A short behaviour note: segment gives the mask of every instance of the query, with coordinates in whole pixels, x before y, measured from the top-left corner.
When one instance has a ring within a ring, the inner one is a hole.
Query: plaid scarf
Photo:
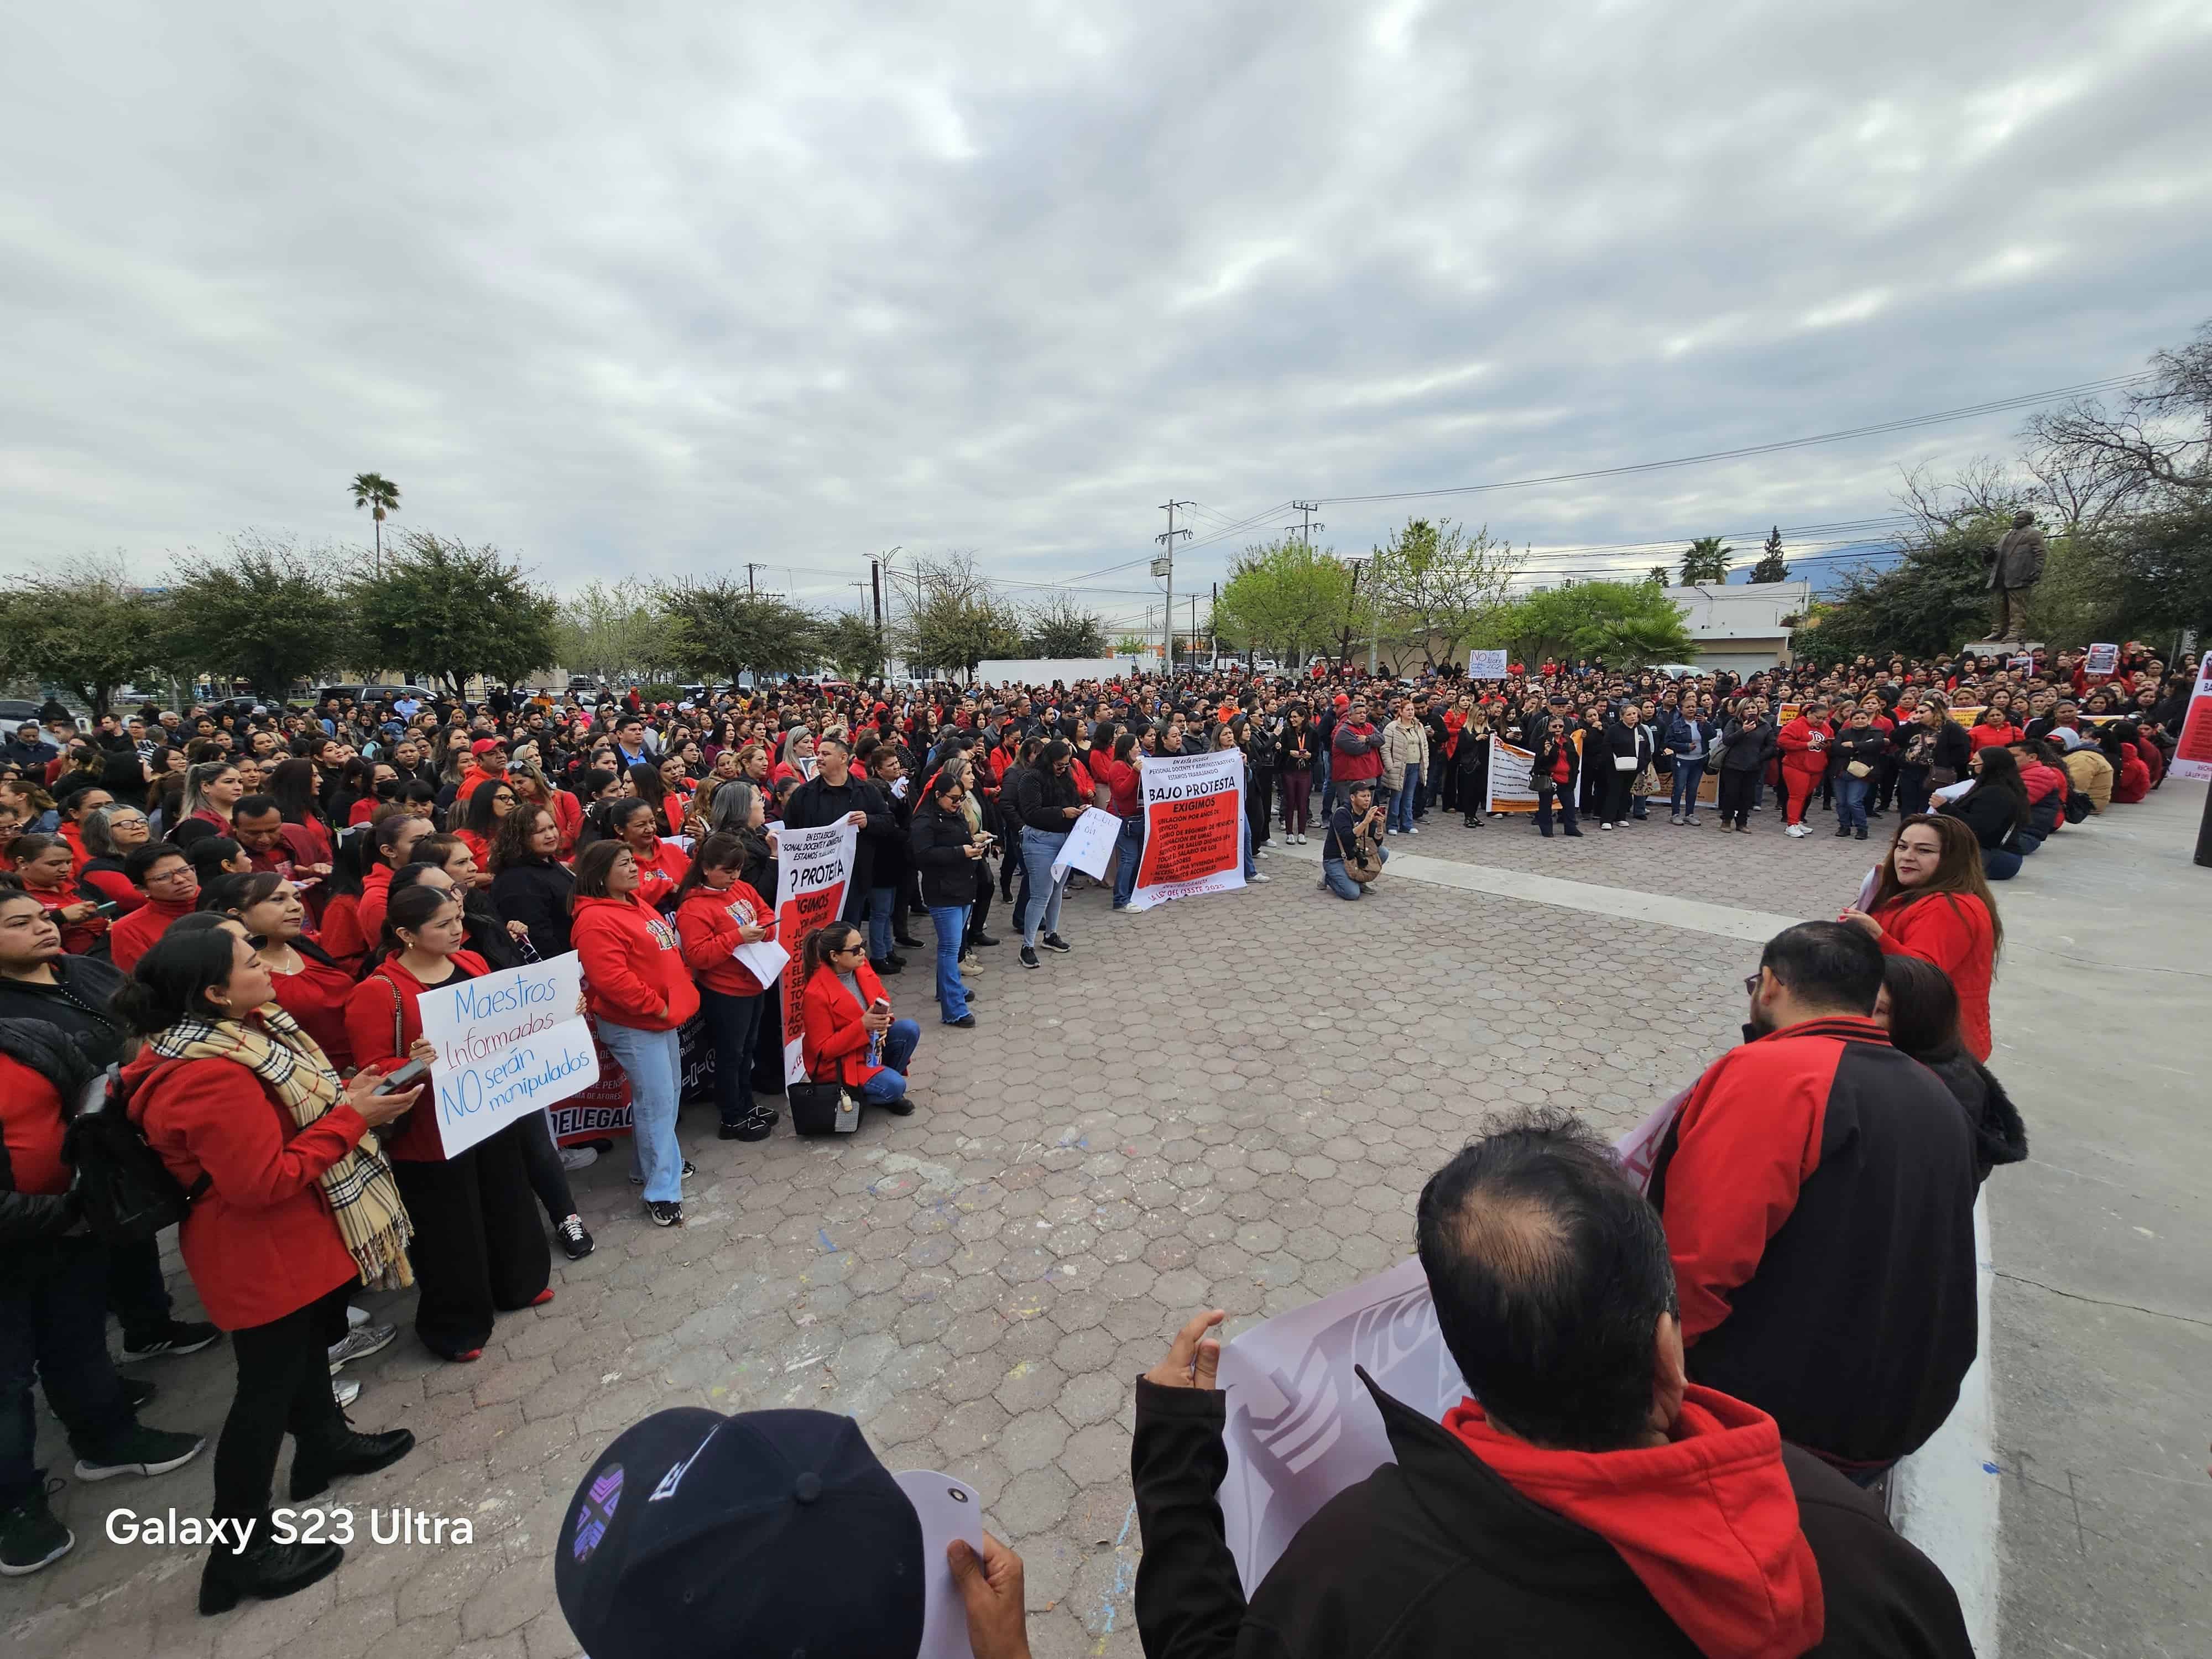
[[[149,1047],[167,1060],[222,1059],[243,1066],[270,1089],[298,1128],[306,1128],[325,1116],[341,1100],[342,1083],[317,1044],[281,1006],[272,1001],[255,1012],[258,1028],[231,1019],[214,1021],[188,1017],[152,1039]],[[373,1290],[402,1289],[413,1282],[405,1249],[413,1231],[390,1167],[367,1142],[354,1146],[318,1178],[365,1287]]]

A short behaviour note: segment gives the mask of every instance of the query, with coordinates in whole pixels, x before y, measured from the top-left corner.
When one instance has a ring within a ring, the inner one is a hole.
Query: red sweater
[[[298,974],[272,974],[276,1002],[311,1036],[336,1069],[344,1073],[355,1065],[346,1024],[347,1008],[355,987],[352,975],[339,967],[324,964],[301,952],[302,969]]]
[[[118,908],[118,920],[134,913],[146,903],[145,895],[132,884],[119,868],[85,868],[79,872],[80,890],[97,893],[100,899],[115,903]]]
[[[4,1142],[10,1184],[16,1192],[52,1196],[68,1192],[73,1172],[61,1158],[64,1127],[64,1104],[55,1086],[41,1073],[5,1054],[0,1054],[0,1142]]]
[[[807,1077],[820,1081],[829,1080],[833,1065],[837,1077],[846,1086],[858,1088],[884,1067],[866,1063],[869,1035],[861,1023],[867,1005],[880,998],[889,1000],[873,969],[864,962],[855,975],[863,1001],[858,1005],[828,964],[817,969],[805,988],[803,1001],[802,1060]]]
[[[246,1069],[227,1060],[165,1060],[146,1050],[126,1070],[137,1082],[127,1109],[173,1175],[189,1189],[204,1171],[213,1184],[189,1209],[179,1228],[180,1249],[204,1308],[215,1323],[231,1332],[271,1322],[358,1279],[358,1269],[343,1240],[317,1178],[360,1141],[367,1127],[354,1109],[340,1103],[305,1130],[296,1127],[272,1094]]]
[[[390,896],[390,884],[394,872],[391,866],[380,861],[374,862],[364,874],[362,891],[357,902],[357,924],[369,953],[378,949]]]
[[[2112,792],[2112,800],[2121,804],[2136,804],[2146,799],[2151,788],[2150,772],[2133,744],[2121,744],[2123,759],[2117,769]]]
[[[1881,947],[1886,954],[1911,955],[1933,963],[1951,979],[1960,1002],[1961,1039],[1976,1059],[1986,1062],[1991,1052],[1989,1002],[1995,957],[1994,933],[1988,910],[1977,896],[1945,892],[1916,899],[1903,895],[1881,906],[1874,915],[1883,928]]]
[[[658,912],[633,896],[628,898],[577,898],[572,924],[572,940],[580,957],[591,1015],[628,1028],[659,1031],[679,1028],[699,1009],[698,990],[687,970],[679,934]]]
[[[2008,725],[1993,726],[1979,723],[1968,730],[1972,753],[1993,746],[2005,747],[2023,740],[2026,733],[2020,728]]]
[[[1116,816],[1126,819],[1137,816],[1140,797],[1140,777],[1136,767],[1112,759],[1110,755],[1095,754],[1091,769],[1097,779],[1106,785],[1109,792],[1109,810]]]
[[[418,998],[427,988],[401,964],[397,956],[386,958],[352,991],[346,1006],[344,1024],[355,1064],[367,1069],[389,1073],[404,1063],[408,1050],[422,1032]],[[436,1127],[434,1103],[428,1089],[415,1108],[386,1133],[385,1151],[392,1158],[421,1162],[445,1162],[444,1145]],[[450,958],[460,977],[478,977],[489,970],[483,958],[464,950]]]
[[[326,902],[317,934],[317,942],[351,978],[374,943],[362,932],[360,898],[351,895],[332,895]]]
[[[722,890],[696,886],[685,898],[675,915],[684,963],[698,975],[700,987],[726,996],[750,997],[767,988],[732,953],[740,944],[739,929],[744,923],[775,926],[774,908],[742,879]]]
[[[672,895],[689,869],[689,856],[680,848],[664,840],[658,842],[653,854],[641,855],[631,849],[641,878],[636,895],[646,906],[658,909]]]
[[[118,969],[127,974],[161,937],[173,921],[194,910],[196,902],[177,902],[149,899],[138,909],[116,921],[109,933],[112,961]]]
[[[1818,774],[1826,770],[1829,750],[1826,745],[1816,749],[1811,745],[1814,736],[1832,739],[1832,730],[1825,721],[1817,726],[1801,714],[1782,727],[1778,740],[1784,766],[1796,772]]]

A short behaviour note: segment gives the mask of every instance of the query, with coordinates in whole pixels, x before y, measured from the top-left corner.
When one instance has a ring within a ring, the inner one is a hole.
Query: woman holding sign
[[[706,837],[677,892],[676,923],[685,964],[697,974],[700,1001],[714,1050],[714,1082],[721,1139],[752,1142],[767,1139],[781,1116],[775,1109],[757,1103],[750,1086],[751,1068],[765,991],[776,976],[757,955],[750,965],[737,954],[746,947],[773,940],[777,923],[773,906],[742,878],[749,849],[735,833],[717,832]],[[778,946],[771,953],[787,961]],[[755,969],[769,975],[765,983]]]
[[[433,1099],[409,1116],[386,1146],[416,1231],[413,1257],[420,1290],[415,1329],[426,1347],[451,1362],[479,1359],[497,1312],[550,1303],[550,1252],[538,1222],[523,1143],[527,1123],[520,1120],[447,1158]],[[384,927],[385,960],[352,992],[345,1019],[356,1060],[366,1071],[392,1072],[414,1059],[435,1063],[438,1053],[422,1036],[420,997],[489,971],[483,958],[465,948],[467,924],[459,899],[434,886],[416,884],[391,896]]]
[[[693,1171],[683,1158],[675,1131],[681,1083],[679,1029],[700,1007],[699,993],[685,964],[680,936],[644,897],[643,878],[632,848],[623,840],[594,842],[578,858],[573,935],[586,980],[588,1009],[601,1042],[629,1076],[633,1091],[633,1183],[642,1185],[646,1210],[655,1225],[682,1225],[682,1178]]]

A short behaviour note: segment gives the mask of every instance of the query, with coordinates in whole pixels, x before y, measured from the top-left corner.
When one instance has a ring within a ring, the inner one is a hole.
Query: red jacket
[[[633,854],[641,877],[636,896],[648,908],[658,909],[672,895],[689,870],[689,856],[680,848],[662,839],[651,856]]]
[[[6,1181],[0,1185],[22,1194],[58,1196],[70,1190],[73,1171],[61,1158],[64,1130],[64,1103],[54,1085],[39,1071],[6,1054],[0,1054],[0,1146],[4,1146]]]
[[[146,903],[146,896],[132,884],[118,867],[88,868],[79,872],[79,887],[88,894],[96,893],[101,900],[115,903],[118,908],[118,920],[134,913]]]
[[[2009,725],[1993,726],[1984,724],[1978,724],[1968,729],[1971,752],[1977,752],[1991,746],[2005,747],[2021,741],[2026,734],[2021,728]]]
[[[2112,800],[2123,804],[2136,804],[2146,799],[2151,788],[2150,773],[2134,744],[2122,743],[2122,759],[2117,769],[2112,791]]]
[[[189,1189],[205,1171],[213,1185],[191,1204],[179,1230],[182,1255],[204,1310],[219,1328],[234,1331],[271,1322],[358,1279],[358,1268],[343,1242],[317,1178],[360,1141],[367,1127],[354,1109],[340,1103],[309,1127],[298,1128],[271,1093],[246,1069],[227,1060],[166,1060],[144,1049],[125,1071],[136,1085],[127,1109],[173,1175]]]
[[[623,1027],[657,1031],[672,1030],[683,1025],[699,1008],[698,991],[686,968],[680,936],[656,910],[634,896],[625,898],[577,898],[572,924],[572,940],[580,959],[590,1014]]]
[[[1826,721],[1815,726],[1802,714],[1781,728],[1778,739],[1783,766],[1796,772],[1817,775],[1826,769],[1829,750],[1825,744],[1817,750],[1811,745],[1814,735],[1832,740],[1833,730]]]
[[[317,934],[317,942],[351,978],[368,954],[375,942],[362,931],[360,897],[350,895],[331,895],[326,902]]]
[[[380,860],[371,864],[364,874],[362,890],[357,903],[358,927],[370,954],[378,951],[390,896],[390,884],[394,872],[392,867]]]
[[[1995,957],[1994,931],[1986,906],[1974,895],[1942,893],[1915,899],[1903,895],[1881,906],[1874,915],[1884,931],[1879,944],[1885,954],[1912,955],[1936,966],[1952,981],[1960,1005],[1961,1040],[1977,1060],[1985,1062],[1990,1055],[1990,994]]]
[[[352,975],[340,967],[322,963],[301,951],[302,970],[294,975],[272,974],[276,1000],[313,1039],[336,1069],[343,1073],[355,1065],[346,1024],[348,1004],[356,988]]]
[[[1127,819],[1137,816],[1140,797],[1140,777],[1136,767],[1113,759],[1109,755],[1094,755],[1091,770],[1098,781],[1105,784],[1109,791],[1109,810],[1118,817]]]
[[[774,908],[750,886],[741,880],[723,890],[696,886],[679,906],[674,919],[681,940],[684,962],[698,975],[700,987],[723,995],[742,997],[758,995],[764,988],[756,975],[734,957],[743,921],[775,926]],[[750,907],[749,918],[732,914],[740,906]]]
[[[160,938],[173,921],[192,911],[196,902],[179,902],[150,899],[139,908],[117,921],[109,932],[111,958],[118,970],[128,974]]]
[[[57,913],[53,918],[60,933],[64,951],[69,954],[86,954],[111,927],[107,919],[94,914],[77,921],[64,921]],[[72,883],[60,889],[46,890],[25,887],[20,890],[41,903],[51,913],[75,905],[88,902]],[[2139,774],[2142,769],[2138,761],[2134,767]]]
[[[404,1064],[409,1048],[422,1034],[418,998],[427,988],[393,957],[386,958],[352,991],[345,1006],[344,1025],[356,1066],[387,1073]],[[388,1157],[406,1161],[444,1162],[446,1155],[436,1126],[434,1103],[428,1089],[412,1110],[385,1133],[385,1150]],[[451,958],[459,977],[477,977],[489,972],[488,964],[475,953],[461,950]]]
[[[574,856],[576,839],[583,823],[583,810],[578,797],[567,790],[554,790],[548,804],[556,818],[561,838],[558,857],[564,862]]]
[[[802,1060],[807,1076],[817,1080],[828,1081],[834,1063],[838,1079],[848,1087],[858,1088],[884,1067],[866,1063],[869,1035],[861,1024],[866,1004],[887,997],[874,969],[863,961],[855,975],[864,1002],[857,1006],[835,972],[827,963],[817,969],[805,988],[803,1002]]]

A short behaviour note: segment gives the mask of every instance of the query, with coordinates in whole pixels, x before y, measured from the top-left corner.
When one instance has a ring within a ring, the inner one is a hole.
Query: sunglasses
[[[1744,988],[1747,994],[1756,994],[1761,983],[1764,975],[1763,969],[1747,975],[1744,982]]]

